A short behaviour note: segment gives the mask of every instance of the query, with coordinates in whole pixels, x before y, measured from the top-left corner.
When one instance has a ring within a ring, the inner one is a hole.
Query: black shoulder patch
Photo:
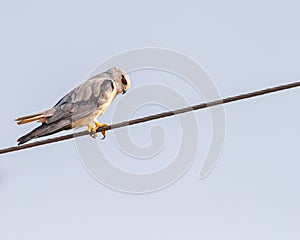
[[[105,93],[110,87],[112,92],[114,89],[114,84],[112,80],[104,80],[102,84],[101,83],[101,88],[102,92],[104,89]],[[101,96],[101,93],[100,94]]]
[[[104,80],[101,85],[100,88],[101,88],[100,91],[99,99],[108,99],[110,94],[113,92],[114,88],[113,81],[111,80]]]
[[[111,80],[111,84],[112,92],[114,89],[113,80],[112,82]]]

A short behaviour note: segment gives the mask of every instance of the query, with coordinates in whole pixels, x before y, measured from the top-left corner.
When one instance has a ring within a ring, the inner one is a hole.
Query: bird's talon
[[[98,133],[93,130],[91,131],[90,132],[90,136],[94,138],[96,138],[98,135]]]
[[[97,132],[97,128],[98,129],[102,127],[109,126],[107,124],[103,124],[95,121],[94,124],[95,122],[96,128],[95,126]],[[106,137],[106,131],[101,131],[101,132],[103,136],[101,139],[102,140],[104,140]]]
[[[104,140],[106,137],[106,131],[101,131],[101,132],[103,136],[101,139],[102,140]]]

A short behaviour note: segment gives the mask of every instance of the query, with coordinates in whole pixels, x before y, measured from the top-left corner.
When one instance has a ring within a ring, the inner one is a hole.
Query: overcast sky
[[[198,149],[193,163],[186,173],[172,185],[157,192],[145,194],[129,194],[116,191],[98,182],[83,165],[73,140],[0,156],[0,239],[10,240],[25,239],[144,239],[231,239],[299,239],[300,195],[298,185],[300,178],[299,143],[300,123],[299,100],[300,89],[295,89],[225,106],[226,120],[226,136],[224,146],[217,165],[207,178],[199,181],[199,172],[209,146],[212,126],[209,111],[201,111],[196,114],[200,137]],[[222,97],[300,80],[299,58],[300,54],[299,10],[300,2],[291,0],[283,1],[254,0],[250,1],[185,1],[178,3],[171,1],[80,1],[1,1],[0,6],[0,22],[1,30],[0,51],[1,103],[0,148],[16,145],[16,139],[38,125],[17,126],[13,120],[17,117],[46,109],[52,106],[66,93],[83,81],[97,65],[111,57],[127,50],[146,47],[157,47],[175,50],[191,58],[199,64],[210,76]],[[171,118],[158,122],[167,135],[165,148],[152,159],[134,159],[119,152],[112,133],[108,132],[107,141],[98,143],[113,164],[124,170],[139,172],[155,171],[170,164],[165,156],[173,156],[178,146],[179,133],[176,129],[176,119]],[[190,104],[201,103],[203,99],[195,94],[178,76],[152,70],[131,72],[132,90],[151,84],[162,84],[179,93]],[[149,132],[153,122],[130,128],[131,139],[138,145],[149,144]],[[160,106],[151,105],[139,109],[133,116],[141,116],[166,110]],[[113,109],[130,95],[119,96],[101,120],[110,124]]]

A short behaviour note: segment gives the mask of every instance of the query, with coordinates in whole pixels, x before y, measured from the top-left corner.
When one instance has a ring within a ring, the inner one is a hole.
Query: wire
[[[110,130],[132,125],[138,124],[171,116],[181,114],[192,111],[198,110],[228,103],[238,101],[263,95],[281,91],[293,88],[300,87],[300,81],[292,83],[265,89],[247,93],[221,99],[205,103],[203,103],[171,111],[164,112],[144,117],[118,123],[107,126],[102,127],[97,129],[97,132]],[[0,154],[4,154],[6,153],[13,152],[34,147],[66,140],[70,139],[84,136],[89,135],[89,131],[81,131],[83,132],[74,133],[62,136],[56,137],[27,144],[1,149],[0,150]]]

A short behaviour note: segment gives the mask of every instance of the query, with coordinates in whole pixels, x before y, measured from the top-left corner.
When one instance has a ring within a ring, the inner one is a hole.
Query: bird
[[[109,125],[98,122],[97,118],[103,114],[108,108],[117,95],[126,93],[130,87],[131,81],[129,75],[122,69],[115,67],[109,69],[86,80],[63,97],[51,108],[42,112],[21,117],[15,119],[18,125],[20,125],[32,122],[39,122],[42,124],[17,140],[18,146],[34,139],[54,134],[64,130],[76,129],[86,126],[88,131],[94,139],[98,136],[97,128]],[[106,131],[101,131],[103,140],[106,136]]]

